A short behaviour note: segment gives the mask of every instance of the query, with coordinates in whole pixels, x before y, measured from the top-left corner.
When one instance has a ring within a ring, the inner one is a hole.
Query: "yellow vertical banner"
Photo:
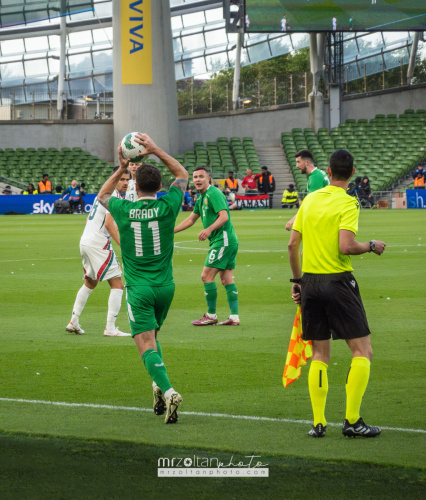
[[[152,84],[153,77],[152,64],[152,35],[151,12],[151,0],[121,0],[121,34],[122,84]]]

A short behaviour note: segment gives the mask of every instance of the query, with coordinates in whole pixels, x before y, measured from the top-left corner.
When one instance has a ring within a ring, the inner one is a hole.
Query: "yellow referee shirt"
[[[350,256],[342,253],[339,247],[339,230],[349,230],[356,234],[358,229],[359,204],[356,199],[347,195],[343,188],[330,185],[325,187],[310,194],[305,198],[302,205],[297,214],[293,229],[302,234],[303,248],[302,273],[325,274],[339,273],[353,270]]]

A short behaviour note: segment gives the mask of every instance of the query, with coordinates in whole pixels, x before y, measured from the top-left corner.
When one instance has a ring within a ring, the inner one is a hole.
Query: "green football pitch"
[[[286,15],[286,30],[303,32],[308,31],[329,31],[333,29],[332,20],[335,16],[338,30],[364,31],[369,29],[402,30],[425,27],[426,18],[424,0],[379,0],[374,4],[369,0],[246,0],[246,12],[250,21],[247,32],[282,32],[281,19]]]
[[[350,353],[344,342],[333,342],[326,416],[329,423],[326,438],[315,440],[306,436],[312,416],[307,385],[308,367],[303,368],[301,378],[284,390],[282,375],[295,309],[290,296],[290,272],[286,248],[290,236],[283,226],[295,212],[280,210],[241,211],[231,214],[240,242],[235,278],[239,293],[241,326],[233,328],[214,326],[198,329],[190,324],[206,311],[200,275],[208,244],[196,240],[201,224],[176,235],[174,261],[176,292],[170,313],[159,335],[170,380],[184,398],[178,424],[167,426],[152,413],[152,386],[131,338],[104,338],[109,286],[101,283],[89,299],[80,321],[86,333],[80,336],[65,332],[77,291],[83,282],[78,244],[85,222],[85,216],[0,216],[0,320],[0,498],[140,498],[143,491],[147,498],[188,498],[299,498],[308,492],[311,498],[421,498],[424,481],[425,449],[424,367],[426,210],[364,210],[360,216],[359,240],[382,239],[389,245],[381,257],[371,254],[351,258],[371,327],[374,354],[369,385],[363,401],[362,414],[366,422],[384,428],[379,438],[349,440],[340,434],[345,408],[345,379],[350,363]],[[229,459],[254,455],[270,468],[269,478],[225,479],[157,479],[157,462],[160,457],[188,457],[193,455]],[[229,312],[223,287],[218,282],[218,317],[224,321]],[[129,330],[124,304],[117,323],[123,331]]]

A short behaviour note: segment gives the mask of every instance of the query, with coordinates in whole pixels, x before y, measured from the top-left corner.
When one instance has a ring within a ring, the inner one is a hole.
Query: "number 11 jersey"
[[[112,197],[109,202],[108,208],[118,227],[120,238],[121,248],[126,286],[162,286],[174,283],[173,276],[172,262],[174,243],[174,229],[176,219],[182,204],[183,194],[177,187],[171,186],[167,195],[159,197],[145,197],[133,202]]]

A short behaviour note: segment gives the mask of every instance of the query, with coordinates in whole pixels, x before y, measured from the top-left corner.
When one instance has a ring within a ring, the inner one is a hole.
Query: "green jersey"
[[[307,193],[309,194],[330,184],[327,174],[323,171],[316,168],[308,175],[308,180]]]
[[[224,194],[217,188],[211,185],[210,185],[207,190],[198,196],[193,212],[196,214],[201,216],[203,227],[206,229],[216,221],[218,217],[218,213],[223,210],[226,210],[228,215],[228,221],[221,227],[213,231],[209,237],[210,246],[219,246],[224,247],[232,245],[238,245],[238,239],[234,230],[231,220],[227,201]]]
[[[116,223],[119,231],[125,278],[127,287],[136,285],[161,286],[173,283],[173,275],[172,260],[174,244],[174,228],[176,219],[182,204],[183,194],[177,187],[171,186],[168,194],[159,198],[142,198],[134,202],[117,198],[110,198],[108,208]]]

